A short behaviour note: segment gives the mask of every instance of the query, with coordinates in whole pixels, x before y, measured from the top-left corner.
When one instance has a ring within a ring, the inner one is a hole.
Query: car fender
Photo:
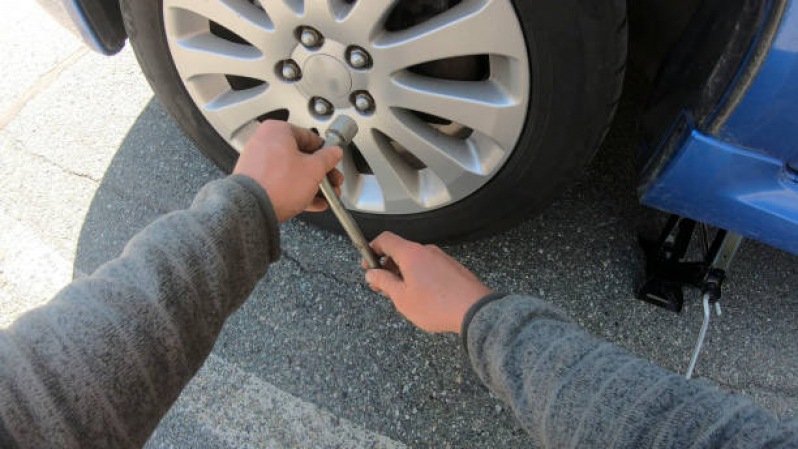
[[[123,23],[119,2],[115,0],[36,0],[46,10],[62,25],[78,36],[92,49],[103,54],[112,55],[118,52],[124,47],[127,36]]]

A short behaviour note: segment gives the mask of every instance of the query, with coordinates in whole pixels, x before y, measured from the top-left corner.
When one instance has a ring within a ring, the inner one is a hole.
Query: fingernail
[[[370,270],[366,272],[365,277],[365,278],[368,283],[372,283],[373,281],[374,273]]]

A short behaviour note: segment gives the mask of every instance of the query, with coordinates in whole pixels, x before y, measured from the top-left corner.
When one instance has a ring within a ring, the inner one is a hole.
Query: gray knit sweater
[[[278,227],[267,195],[253,180],[239,175],[213,182],[202,189],[189,210],[169,214],[153,223],[131,240],[120,257],[100,267],[92,276],[69,284],[51,302],[20,317],[11,327],[0,331],[0,447],[141,447],[208,355],[227,317],[244,301],[279,253]],[[798,424],[778,421],[744,399],[726,394],[702,383],[690,382],[584,333],[550,305],[530,297],[493,295],[474,306],[466,321],[467,346],[473,366],[485,383],[508,402],[518,418],[540,447],[716,447],[798,447]]]

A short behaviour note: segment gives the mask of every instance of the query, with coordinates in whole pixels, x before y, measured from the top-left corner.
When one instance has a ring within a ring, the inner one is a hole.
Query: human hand
[[[462,321],[470,306],[492,290],[486,286],[471,272],[435,245],[423,245],[406,240],[390,232],[384,232],[370,244],[377,254],[391,257],[385,269],[371,269],[366,272],[366,280],[373,290],[382,292],[392,300],[398,311],[419,328],[431,332],[460,332]],[[366,268],[364,260],[361,265]]]
[[[247,143],[240,156],[233,172],[247,175],[260,184],[267,193],[279,222],[287,220],[303,211],[324,211],[328,203],[319,193],[319,184],[324,176],[330,173],[330,181],[338,192],[344,176],[334,168],[343,155],[342,149],[338,147],[327,147],[317,150],[324,141],[310,130],[293,126],[283,121],[267,120],[261,124]]]

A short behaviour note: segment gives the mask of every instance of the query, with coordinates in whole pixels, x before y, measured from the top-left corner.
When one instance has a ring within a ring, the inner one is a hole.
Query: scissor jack
[[[657,241],[640,240],[646,256],[645,275],[637,294],[639,299],[680,314],[684,301],[684,288],[689,287],[698,289],[701,293],[703,309],[703,320],[685,377],[691,379],[710,322],[711,308],[714,307],[718,317],[721,313],[719,301],[721,297],[721,290],[727,270],[743,239],[741,235],[725,230],[719,230],[710,244],[707,225],[672,214]],[[685,260],[691,242],[697,228],[704,256],[702,261],[689,261]]]

